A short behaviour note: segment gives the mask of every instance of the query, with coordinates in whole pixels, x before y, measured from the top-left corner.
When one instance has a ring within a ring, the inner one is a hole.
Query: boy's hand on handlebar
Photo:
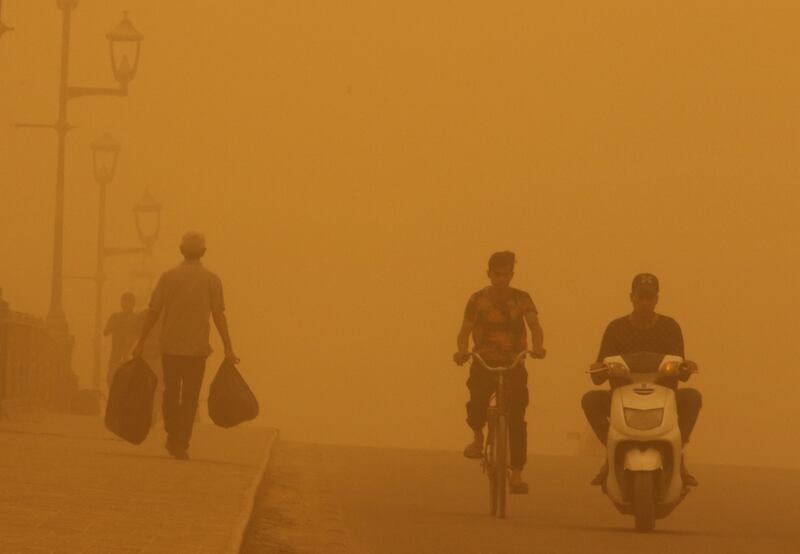
[[[470,352],[464,352],[460,351],[453,354],[453,359],[456,364],[460,366],[464,364],[465,362],[469,360],[470,356]]]

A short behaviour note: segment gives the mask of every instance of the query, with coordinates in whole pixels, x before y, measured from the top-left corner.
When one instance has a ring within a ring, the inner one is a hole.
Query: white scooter
[[[681,372],[687,371],[680,356],[643,352],[604,358],[605,367],[591,370],[592,373],[606,371],[611,379],[624,383],[613,390],[611,403],[610,426],[606,447],[607,451],[608,476],[603,490],[622,514],[634,515],[636,531],[646,532],[654,530],[656,519],[664,518],[682,501],[688,492],[681,478],[682,456],[682,439],[679,427],[674,387]]]

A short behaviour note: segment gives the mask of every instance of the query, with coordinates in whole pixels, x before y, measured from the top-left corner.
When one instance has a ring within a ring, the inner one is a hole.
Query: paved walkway
[[[241,532],[252,507],[252,496],[275,435],[274,430],[247,425],[227,430],[201,423],[195,429],[189,461],[178,461],[168,457],[163,447],[165,433],[157,426],[143,444],[135,446],[122,441],[105,430],[100,419],[77,416],[41,416],[37,422],[0,422],[0,553],[84,552],[91,553],[216,553],[237,551]]]
[[[243,553],[356,554],[799,554],[800,546],[800,471],[696,464],[691,465],[701,483],[670,516],[657,522],[655,533],[641,534],[633,531],[633,517],[620,515],[599,489],[586,483],[598,468],[597,457],[529,455],[526,472],[531,494],[509,496],[509,514],[505,520],[489,517],[488,487],[477,460],[465,460],[459,451],[408,450],[305,444],[279,441],[258,498]]]

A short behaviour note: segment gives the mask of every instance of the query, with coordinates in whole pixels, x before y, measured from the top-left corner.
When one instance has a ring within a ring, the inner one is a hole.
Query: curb
[[[248,489],[244,492],[243,497],[242,508],[233,529],[231,538],[225,551],[226,554],[239,554],[243,545],[244,538],[253,512],[256,497],[270,461],[274,445],[278,438],[279,434],[279,430],[272,430],[266,446],[265,451],[260,461],[256,475]]]

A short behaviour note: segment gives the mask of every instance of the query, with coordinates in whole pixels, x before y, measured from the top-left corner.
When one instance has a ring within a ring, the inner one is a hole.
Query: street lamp
[[[48,128],[55,130],[58,136],[53,259],[50,306],[48,311],[47,320],[52,330],[65,337],[69,335],[69,329],[62,307],[63,285],[64,185],[65,173],[66,137],[73,127],[68,120],[68,106],[70,100],[85,96],[126,96],[128,92],[128,85],[135,75],[138,68],[141,45],[143,37],[133,26],[126,12],[121,23],[111,32],[107,34],[111,56],[112,68],[115,78],[119,84],[119,88],[75,87],[69,85],[69,54],[72,12],[77,8],[80,0],[57,0],[57,5],[62,13],[62,35],[59,89],[59,108],[58,119],[55,124],[19,124],[15,127]],[[107,182],[113,178],[114,164],[96,169],[96,176]],[[98,148],[96,154],[115,154],[113,150]],[[133,53],[124,53],[129,47],[133,47]]]
[[[155,200],[150,194],[148,190],[146,190],[141,200],[135,204],[133,208],[138,236],[141,242],[148,248],[152,248],[160,233],[162,205]]]
[[[7,32],[13,30],[13,28],[6,25],[2,22],[2,0],[0,0],[0,39]]]
[[[93,153],[93,161],[94,173],[96,181],[104,185],[110,183],[114,178],[116,171],[118,157],[120,149],[120,145],[107,133],[100,138],[94,141],[91,145]]]
[[[107,133],[91,143],[91,147],[93,158],[93,171],[95,179],[99,187],[98,196],[98,221],[96,263],[96,269],[94,277],[96,297],[95,310],[93,385],[95,390],[99,390],[100,383],[102,348],[102,303],[105,278],[104,271],[104,264],[106,256],[105,238],[107,185],[111,183],[116,173],[117,162],[120,150],[120,144]]]
[[[128,17],[128,12],[124,12],[123,20],[114,30],[108,33],[109,47],[111,62],[115,78],[126,91],[129,82],[135,77],[138,67],[143,36],[140,32],[135,29]]]
[[[98,221],[96,267],[95,275],[91,279],[95,281],[96,300],[94,342],[93,386],[96,391],[100,389],[102,366],[103,290],[106,278],[104,272],[105,260],[111,256],[129,254],[143,254],[143,273],[145,259],[150,253],[160,233],[162,206],[146,191],[141,200],[136,203],[133,208],[138,236],[144,247],[107,247],[105,239],[107,186],[113,181],[116,171],[119,153],[121,149],[119,143],[107,133],[100,138],[91,143],[94,176],[99,188],[98,195]]]
[[[154,280],[154,274],[150,266],[152,247],[160,234],[162,210],[162,205],[152,197],[147,189],[144,194],[133,207],[138,237],[141,242],[145,247],[141,260],[141,267],[130,271],[131,290],[142,303],[146,303],[150,295]]]
[[[138,237],[141,242],[145,247],[145,252],[141,258],[141,268],[131,271],[131,289],[139,300],[146,302],[151,292],[154,276],[149,263],[151,258],[152,248],[160,233],[161,225],[162,205],[154,199],[146,188],[144,195],[133,207]]]

